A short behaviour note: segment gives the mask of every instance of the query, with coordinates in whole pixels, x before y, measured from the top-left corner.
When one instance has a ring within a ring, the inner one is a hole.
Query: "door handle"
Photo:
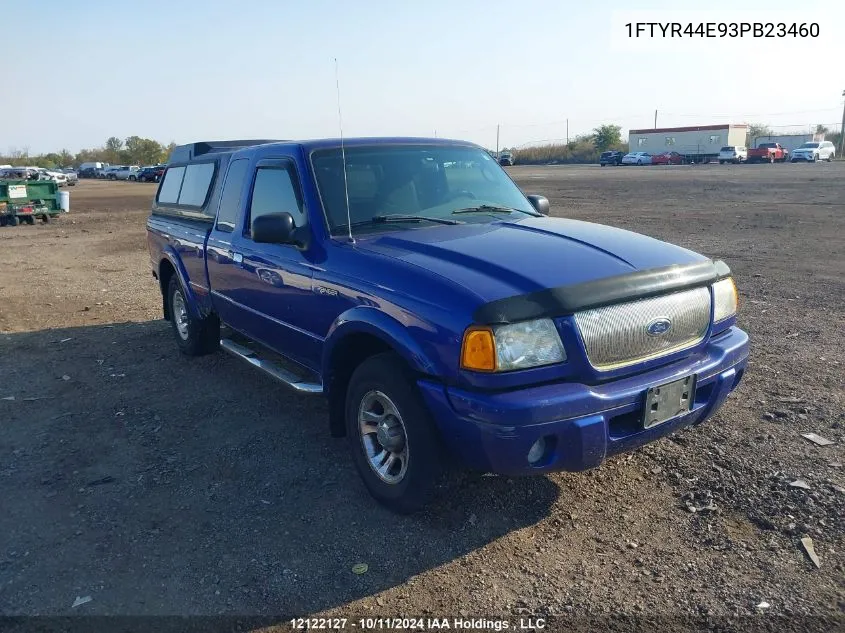
[[[229,251],[228,253],[229,257],[234,263],[238,263],[239,264],[243,262],[243,255],[240,253]]]

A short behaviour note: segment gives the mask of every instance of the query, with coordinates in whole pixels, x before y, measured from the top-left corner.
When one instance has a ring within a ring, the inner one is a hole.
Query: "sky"
[[[838,125],[842,118],[844,81],[845,1],[757,1],[731,2],[637,1],[637,20],[665,20],[683,10],[690,19],[720,22],[782,18],[819,24],[820,37],[737,41],[713,38],[696,41],[628,39],[624,31],[633,9],[630,0],[596,2],[561,0],[180,0],[129,2],[46,0],[0,0],[4,36],[3,97],[0,101],[0,151],[27,148],[32,153],[101,146],[109,136],[139,135],[166,143],[239,138],[304,139],[339,135],[335,64],[337,58],[343,128],[345,136],[407,135],[461,138],[495,148],[498,125],[500,148],[566,138],[585,133],[605,122],[629,128],[652,127],[658,110],[658,127],[760,122],[775,126]]]

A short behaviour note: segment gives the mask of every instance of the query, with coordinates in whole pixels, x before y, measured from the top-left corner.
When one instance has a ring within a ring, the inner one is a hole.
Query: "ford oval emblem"
[[[660,317],[652,321],[647,325],[646,330],[647,334],[651,336],[660,336],[669,331],[672,327],[672,323],[670,319],[664,317]]]

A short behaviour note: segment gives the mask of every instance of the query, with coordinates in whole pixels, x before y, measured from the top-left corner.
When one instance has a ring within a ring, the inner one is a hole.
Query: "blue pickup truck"
[[[740,382],[748,357],[748,336],[736,326],[737,291],[728,266],[691,251],[629,231],[576,220],[549,217],[549,201],[541,195],[525,195],[486,150],[468,142],[421,138],[363,138],[343,140],[198,142],[174,148],[158,188],[147,226],[151,264],[178,347],[189,356],[224,349],[303,394],[323,394],[328,400],[330,434],[347,437],[356,467],[372,496],[396,512],[411,512],[425,505],[441,473],[456,462],[482,471],[513,475],[591,469],[607,458],[711,417]]]

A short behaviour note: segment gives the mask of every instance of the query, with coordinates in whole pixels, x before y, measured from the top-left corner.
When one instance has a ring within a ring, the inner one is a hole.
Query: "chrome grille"
[[[702,340],[709,325],[711,300],[709,287],[702,287],[670,294],[587,310],[575,314],[574,318],[584,342],[589,361],[593,367],[599,370],[610,370],[661,356],[693,346]],[[666,325],[667,319],[672,326],[660,332]],[[658,326],[649,328],[659,321]]]

